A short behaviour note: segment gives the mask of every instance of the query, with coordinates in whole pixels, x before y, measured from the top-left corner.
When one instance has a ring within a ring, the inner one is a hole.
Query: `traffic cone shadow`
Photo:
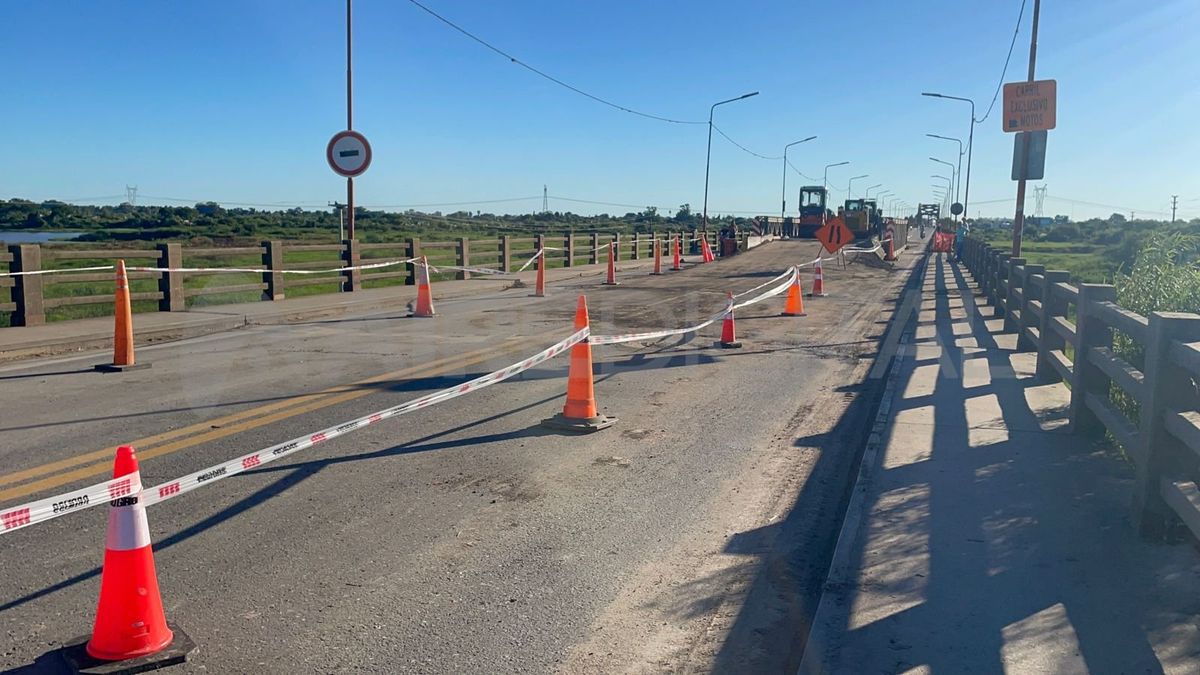
[[[141,481],[137,460],[132,446],[122,446],[117,449],[112,478],[125,480],[108,488],[111,497],[99,597],[92,635],[69,643],[62,652],[68,666],[80,673],[137,673],[182,663],[195,648],[194,642],[177,627],[166,622],[159,589],[145,508],[141,500]]]
[[[118,260],[116,268],[116,286],[114,300],[114,322],[113,359],[111,363],[95,365],[95,370],[102,372],[120,372],[147,368],[151,365],[147,363],[138,364],[135,359],[131,302],[128,277],[124,260]]]
[[[580,433],[589,433],[612,426],[618,419],[599,414],[594,393],[593,368],[591,346],[586,339],[571,348],[566,398],[562,412],[542,421],[542,426],[556,430]],[[580,295],[578,300],[574,326],[577,331],[590,325],[585,296]]]

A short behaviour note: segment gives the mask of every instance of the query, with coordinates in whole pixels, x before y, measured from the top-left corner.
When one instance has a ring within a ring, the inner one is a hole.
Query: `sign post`
[[[836,253],[854,241],[854,236],[840,215],[826,221],[826,223],[818,229],[815,236],[829,253]]]
[[[1037,42],[1040,12],[1040,0],[1034,0],[1027,83],[1006,83],[1004,90],[1003,128],[1007,132],[1043,131],[1056,127],[1056,84],[1055,80],[1035,81]],[[1024,221],[1024,205],[1026,190],[1026,178],[1020,177],[1018,183],[1012,240],[1012,258],[1021,257],[1022,232]],[[1022,159],[1028,160],[1030,153],[1030,134],[1025,133],[1020,140],[1023,148]]]

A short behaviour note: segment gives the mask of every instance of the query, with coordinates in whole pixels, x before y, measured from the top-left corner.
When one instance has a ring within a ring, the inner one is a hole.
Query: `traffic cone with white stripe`
[[[809,297],[825,297],[828,295],[824,290],[822,262],[819,257],[814,264],[814,275],[812,291],[808,293]]]
[[[103,372],[120,372],[150,367],[147,363],[137,364],[135,358],[133,328],[131,312],[131,302],[128,277],[124,260],[117,260],[115,279],[116,285],[114,300],[114,324],[113,363],[96,365],[95,370]]]
[[[734,301],[733,294],[729,291],[727,308],[723,319],[721,339],[718,345],[723,348],[739,348],[743,345],[736,338],[736,334],[734,314]]]
[[[435,316],[430,285],[429,267],[426,256],[422,256],[419,263],[416,263],[416,276],[418,288],[416,303],[411,316],[419,318],[427,318]]]
[[[89,658],[97,662],[130,661],[122,672],[140,672],[183,662],[195,645],[178,628],[167,624],[158,585],[145,507],[141,502],[140,472],[133,448],[128,445],[117,448],[113,472],[113,479],[125,479],[109,488],[111,498],[107,529],[107,538],[97,611],[92,634],[84,649],[75,651],[68,647],[67,658],[81,671]]]
[[[701,240],[702,263],[709,263],[715,261],[715,257],[705,235]]]
[[[681,243],[677,234],[673,239],[673,264],[671,268],[672,271],[681,271],[682,269]]]
[[[553,429],[584,433],[593,432],[613,425],[618,420],[599,414],[595,398],[591,346],[586,339],[571,347],[566,399],[562,413],[543,421],[542,425]],[[585,296],[580,295],[578,300],[574,324],[575,331],[590,327],[590,323]]]
[[[651,275],[662,275],[662,241],[656,237],[653,244],[654,250],[654,265]]]
[[[616,249],[616,244],[615,241],[609,244],[607,271],[607,277],[603,285],[609,285],[611,286],[618,285],[615,275]]]
[[[799,271],[796,269],[796,274],[790,287],[786,298],[785,305],[782,315],[800,317],[807,316],[803,305],[802,292]]]

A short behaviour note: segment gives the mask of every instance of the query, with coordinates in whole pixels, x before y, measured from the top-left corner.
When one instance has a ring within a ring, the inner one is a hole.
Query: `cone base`
[[[615,286],[620,285],[620,282],[610,282],[606,281],[601,284],[602,285],[611,286]]]
[[[740,348],[744,345],[739,341],[727,342],[718,341],[715,345],[725,349],[733,349]]]
[[[803,317],[807,316],[807,312],[802,312],[796,313],[786,312],[781,312],[780,316]]]
[[[828,293],[813,293],[811,292],[806,294],[808,298],[809,297],[828,297]]]
[[[654,276],[662,275],[665,273],[661,272],[652,272],[648,274]]]
[[[61,655],[70,672],[91,675],[111,675],[141,673],[184,663],[196,649],[196,645],[192,639],[177,626],[168,621],[168,627],[173,633],[173,640],[164,648],[151,654],[120,661],[105,661],[97,659],[87,653],[86,646],[91,636],[83,636],[69,643],[61,649]]]
[[[107,373],[131,371],[150,368],[152,364],[143,362],[129,365],[105,364],[99,364],[94,366],[94,370]]]
[[[590,418],[569,418],[560,413],[542,421],[541,426],[555,430],[577,433],[591,433],[611,426],[617,422],[617,418],[600,415]]]

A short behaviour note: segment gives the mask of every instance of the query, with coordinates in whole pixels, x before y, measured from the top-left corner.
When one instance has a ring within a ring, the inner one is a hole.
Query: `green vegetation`
[[[238,245],[270,239],[336,242],[339,235],[339,214],[334,209],[315,211],[301,209],[263,210],[252,208],[224,208],[212,201],[189,206],[90,206],[51,201],[37,203],[20,199],[0,200],[0,229],[41,231],[52,230],[73,230],[86,232],[80,241],[98,242],[181,241],[197,246]],[[505,234],[599,230],[626,233],[671,229],[694,229],[700,225],[700,218],[686,203],[672,216],[662,216],[654,206],[626,214],[585,216],[567,212],[508,215],[464,211],[426,213],[412,210],[396,213],[355,208],[357,238],[364,243],[399,241],[411,236],[442,239],[461,236],[477,238]],[[709,229],[718,229],[730,221],[745,225],[749,219],[712,216]]]
[[[1027,225],[1023,232],[1022,255],[1032,264],[1044,265],[1047,269],[1068,270],[1074,280],[1095,283],[1113,283],[1120,271],[1130,269],[1143,245],[1157,235],[1187,234],[1200,232],[1200,219],[1172,224],[1163,221],[1143,220],[1130,221],[1120,214],[1114,214],[1105,220],[1094,219],[1079,223],[1060,221],[1045,226]],[[971,233],[993,246],[1006,247],[1011,243],[1011,229],[992,229],[976,228]]]

